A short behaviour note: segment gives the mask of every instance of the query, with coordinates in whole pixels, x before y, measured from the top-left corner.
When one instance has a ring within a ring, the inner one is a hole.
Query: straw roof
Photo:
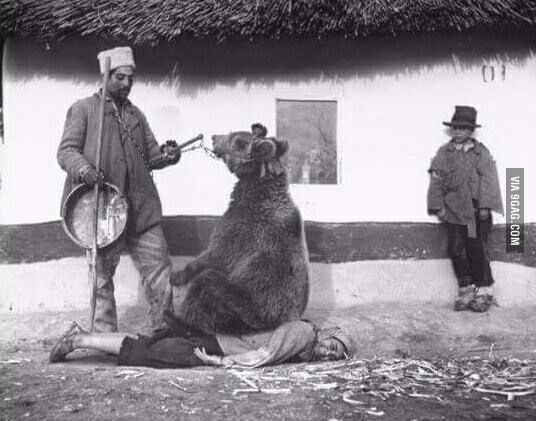
[[[372,35],[388,35],[411,34],[439,31],[463,31],[477,29],[511,29],[532,27],[536,21],[536,6],[534,0],[88,0],[0,0],[0,35],[27,35],[47,39],[59,39],[69,34],[110,38],[124,38],[136,44],[154,44],[183,37],[190,37],[223,41],[233,39],[283,38],[288,36],[323,37],[335,35],[351,38],[360,38]]]

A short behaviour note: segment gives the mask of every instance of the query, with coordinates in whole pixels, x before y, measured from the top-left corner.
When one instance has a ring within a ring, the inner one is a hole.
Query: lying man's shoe
[[[64,360],[66,355],[74,350],[73,343],[73,337],[81,333],[87,332],[82,328],[74,321],[73,321],[70,326],[67,330],[52,349],[49,356],[49,362],[52,363],[58,362]]]

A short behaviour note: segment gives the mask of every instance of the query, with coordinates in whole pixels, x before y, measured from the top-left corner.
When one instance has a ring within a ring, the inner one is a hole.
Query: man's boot
[[[494,305],[498,306],[498,304],[492,293],[491,287],[482,287],[477,289],[475,292],[475,296],[471,302],[469,303],[469,307],[471,311],[478,312],[484,312],[488,311],[490,307]]]
[[[464,311],[470,309],[470,304],[476,296],[476,289],[474,285],[469,285],[465,287],[460,287],[458,293],[458,297],[454,304],[454,311]]]

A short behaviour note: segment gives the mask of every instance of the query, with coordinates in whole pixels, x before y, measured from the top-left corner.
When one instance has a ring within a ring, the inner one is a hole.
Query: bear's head
[[[257,137],[251,133],[246,131],[240,131],[236,132],[232,132],[226,135],[216,135],[212,136],[214,154],[225,162],[230,172],[235,174],[238,178],[258,174],[261,178],[267,174],[278,175],[284,171],[278,159],[288,151],[289,147],[288,141],[284,140],[280,140],[272,137],[266,138]]]

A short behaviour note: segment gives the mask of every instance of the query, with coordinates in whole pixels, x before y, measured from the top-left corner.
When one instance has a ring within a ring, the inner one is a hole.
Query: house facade
[[[535,242],[536,196],[530,193],[528,180],[535,179],[536,130],[531,118],[536,108],[536,41],[530,34],[476,33],[469,34],[374,37],[359,40],[331,37],[322,40],[300,39],[216,42],[196,39],[183,39],[154,46],[134,46],[137,67],[135,84],[130,99],[144,111],[158,140],[184,141],[202,132],[209,147],[211,135],[249,129],[253,122],[263,122],[271,135],[289,138],[292,152],[288,161],[292,175],[291,194],[307,222],[307,238],[313,264],[313,288],[310,305],[321,307],[343,307],[376,300],[420,299],[450,302],[457,287],[447,258],[445,233],[441,225],[426,213],[427,168],[437,148],[449,139],[441,122],[450,120],[455,105],[475,105],[480,129],[475,133],[496,159],[503,196],[506,188],[506,168],[523,168],[526,182],[525,209],[525,254],[505,253],[503,216],[496,214],[490,247],[500,298],[504,304],[533,300],[536,259]],[[100,85],[96,52],[120,42],[94,37],[70,37],[61,41],[43,41],[30,37],[11,37],[4,46],[3,74],[4,142],[1,146],[0,230],[3,238],[0,268],[8,281],[0,282],[0,312],[85,307],[85,268],[81,254],[60,231],[59,204],[64,174],[57,165],[55,154],[68,107],[76,100],[94,93]],[[199,149],[184,154],[179,165],[154,173],[166,217],[166,232],[177,267],[199,252],[206,243],[212,224],[225,209],[234,180],[223,164]],[[137,299],[135,272],[127,258],[119,272],[119,300],[129,304]],[[75,277],[80,291],[59,299],[45,293],[51,285],[67,285]],[[35,284],[35,298],[23,297],[18,291],[15,271]]]

